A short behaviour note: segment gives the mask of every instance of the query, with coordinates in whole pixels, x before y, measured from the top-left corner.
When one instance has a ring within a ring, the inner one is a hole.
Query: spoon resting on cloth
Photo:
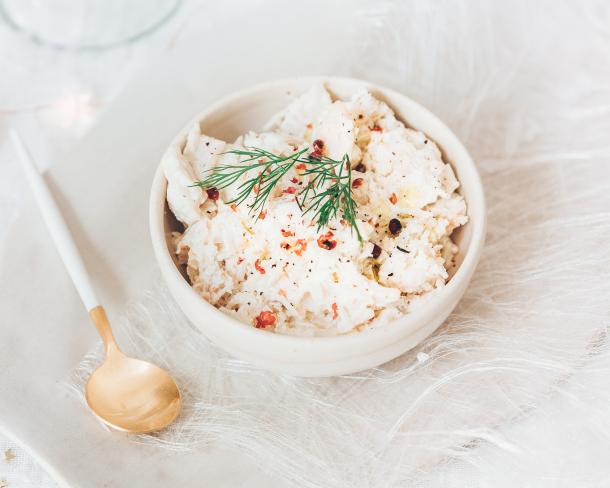
[[[104,362],[90,377],[86,385],[86,399],[89,406],[96,416],[106,424],[118,430],[133,433],[144,433],[159,430],[170,424],[177,416],[181,407],[181,400],[179,390],[173,378],[164,370],[148,362],[127,357],[120,350],[116,342],[104,309],[97,299],[84,264],[67,226],[52,196],[23,141],[15,130],[11,130],[11,136],[48,230],[74,284],[104,344],[106,355]]]

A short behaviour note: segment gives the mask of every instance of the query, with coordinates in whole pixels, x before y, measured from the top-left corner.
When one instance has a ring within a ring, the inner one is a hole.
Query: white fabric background
[[[527,293],[514,299],[494,295],[495,288],[475,288],[471,297],[500,308],[506,327],[515,316],[515,335],[499,337],[527,350],[527,334],[540,344],[547,333],[549,351],[538,348],[541,371],[548,359],[558,360],[550,368],[570,367],[568,383],[553,384],[556,394],[547,396],[543,403],[529,405],[533,412],[494,430],[478,432],[480,448],[461,452],[444,452],[452,461],[420,476],[418,486],[605,486],[608,474],[607,458],[610,427],[608,374],[610,367],[607,354],[598,354],[578,364],[574,337],[580,340],[608,325],[607,272],[610,135],[610,17],[607,2],[515,2],[508,6],[501,2],[378,2],[359,5],[356,17],[350,17],[354,29],[362,29],[362,36],[350,58],[354,74],[398,87],[433,110],[454,128],[480,163],[490,202],[490,216],[516,225],[548,220],[548,232],[553,238],[540,253],[532,253],[529,268],[516,254],[531,250],[519,238],[519,226],[506,232],[497,225],[489,239],[488,256],[496,249],[507,250],[499,240],[513,237],[513,252],[503,256],[499,281],[514,279],[514,266],[521,266],[524,291],[546,285],[548,292],[534,295],[536,302],[528,302]],[[68,146],[89,128],[96,116],[156,49],[181,49],[180,40],[199,30],[214,29],[215,20],[233,15],[267,15],[253,2],[238,13],[222,9],[222,2],[187,2],[180,14],[158,33],[138,44],[91,57],[87,54],[49,51],[32,45],[0,25],[0,59],[3,64],[0,89],[1,131],[14,122],[39,139],[34,151],[43,155]],[[20,189],[10,184],[17,170],[3,145],[0,172],[0,235],[18,210]],[[37,471],[15,459],[6,466],[0,456],[0,478],[6,477],[11,486],[44,486]],[[524,185],[539,199],[547,193],[549,205],[530,209],[514,199],[515,216],[504,203],[517,195],[527,198]],[[529,320],[526,310],[550,317],[542,331],[519,327]],[[557,240],[557,224],[565,228],[566,239]],[[569,315],[565,304],[576,295],[581,303],[570,303]],[[568,293],[575,282],[579,293]],[[22,451],[8,443],[20,457]],[[568,246],[573,254],[561,254]]]
[[[36,462],[22,449],[13,442],[4,439],[0,439],[0,487],[5,488],[55,488],[56,484]]]

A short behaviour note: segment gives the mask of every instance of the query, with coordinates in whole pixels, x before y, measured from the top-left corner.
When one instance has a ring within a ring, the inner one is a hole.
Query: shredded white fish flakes
[[[451,239],[452,231],[467,222],[465,201],[457,192],[459,184],[450,165],[445,163],[436,144],[421,132],[405,127],[388,106],[364,90],[349,100],[333,100],[323,85],[315,85],[272,119],[261,134],[249,132],[230,144],[201,134],[198,123],[190,131],[184,148],[172,145],[162,161],[168,183],[168,202],[173,213],[187,227],[183,235],[176,235],[176,252],[187,270],[193,288],[205,299],[223,311],[246,323],[280,333],[299,335],[336,335],[386,323],[407,313],[445,285],[458,248]],[[263,211],[254,215],[248,210],[254,194],[239,206],[226,204],[237,196],[239,183],[253,175],[249,173],[236,183],[218,192],[191,186],[203,178],[208,170],[219,164],[238,164],[245,158],[228,151],[254,147],[279,155],[289,155],[303,149],[320,152],[327,157],[340,161],[347,153],[351,164],[353,197],[357,205],[357,225],[362,238],[361,242],[351,225],[339,216],[320,230],[311,213],[304,213],[295,197],[311,181],[304,163],[294,165],[274,187]]]

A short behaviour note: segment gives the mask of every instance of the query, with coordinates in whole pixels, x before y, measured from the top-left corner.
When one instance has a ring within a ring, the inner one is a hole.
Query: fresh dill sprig
[[[270,194],[284,175],[297,164],[304,164],[305,168],[300,175],[311,177],[308,182],[294,197],[303,214],[314,212],[312,220],[318,223],[318,230],[328,225],[330,221],[340,214],[352,227],[360,241],[363,241],[356,222],[356,211],[357,205],[353,198],[351,163],[346,153],[340,161],[316,154],[309,155],[307,148],[295,152],[289,155],[277,155],[257,147],[249,147],[243,150],[232,150],[225,153],[245,157],[237,164],[220,164],[206,171],[207,175],[203,180],[194,183],[194,186],[199,186],[205,189],[224,189],[241,181],[246,174],[253,172],[246,180],[239,183],[237,196],[226,203],[241,205],[253,192],[256,198],[248,205],[250,213],[255,212],[260,215]]]
[[[315,212],[312,220],[316,221],[319,229],[326,226],[341,211],[342,216],[355,230],[359,240],[363,241],[356,222],[356,203],[353,197],[351,167],[349,157],[346,153],[340,162],[323,156],[320,161],[316,161],[303,173],[312,175],[309,185],[299,195],[301,199],[300,206],[305,209],[303,213]],[[313,190],[313,196],[306,202],[310,190]]]
[[[195,186],[200,186],[204,188],[215,188],[219,190],[232,185],[239,181],[242,176],[255,170],[255,174],[237,186],[239,192],[235,198],[227,202],[239,205],[245,201],[252,192],[256,194],[254,201],[248,205],[250,212],[261,212],[272,190],[279,181],[294,165],[308,149],[304,149],[287,156],[279,156],[262,149],[252,148],[249,150],[231,150],[226,153],[247,157],[238,164],[222,164],[208,170],[209,175],[203,180],[195,183]]]

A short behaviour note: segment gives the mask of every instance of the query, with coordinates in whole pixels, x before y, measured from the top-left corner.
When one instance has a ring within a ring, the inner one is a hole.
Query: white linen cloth
[[[57,485],[40,465],[23,449],[15,443],[10,440],[0,439],[0,488],[56,488]]]
[[[345,18],[337,16],[347,3],[329,7],[312,3],[312,13],[281,12],[270,20],[263,8],[247,19],[231,19],[231,31],[215,31],[213,39],[228,32],[252,35],[251,49],[258,59],[236,58],[252,79],[325,70],[334,59],[333,72],[363,77],[398,88],[433,110],[459,134],[480,166],[489,202],[490,231],[483,261],[467,295],[445,327],[404,358],[357,378],[336,379],[338,390],[326,383],[301,383],[269,376],[219,356],[181,364],[194,355],[177,358],[157,349],[168,330],[148,328],[139,315],[122,326],[124,337],[138,339],[130,346],[175,364],[188,386],[196,385],[188,374],[201,365],[202,380],[189,392],[218,408],[217,424],[196,420],[176,426],[199,427],[198,437],[170,430],[167,436],[140,440],[189,449],[212,432],[234,435],[231,442],[279,477],[302,486],[523,486],[601,486],[610,474],[605,458],[610,436],[607,335],[610,216],[610,148],[607,137],[610,129],[610,73],[605,62],[610,51],[610,12],[605,2],[516,2],[509,5],[465,2],[351,2]],[[281,401],[307,417],[300,436],[287,437],[285,428],[264,414],[277,413],[278,403],[237,405],[235,427],[228,422],[226,403],[215,402],[224,391],[233,396],[238,390],[208,389],[210,365],[223,381],[237,374],[262,381],[260,386],[280,392]],[[200,109],[202,69],[187,65],[198,60],[202,50],[182,45],[181,59],[158,85],[166,98],[192,74],[192,114]],[[272,64],[279,47],[266,47],[255,34],[276,23],[285,47],[303,65],[287,68]],[[286,440],[284,454],[298,453],[303,441],[318,441],[292,463],[269,467],[268,453],[278,451],[277,439]],[[378,438],[356,445],[353,434],[368,428],[371,436],[389,434],[399,451]],[[364,465],[346,454],[371,445],[383,448]],[[233,80],[244,72],[212,55],[212,67],[224,66],[229,85],[244,85]],[[372,391],[359,411],[353,411],[359,388]],[[125,167],[122,176],[137,183],[141,170]],[[332,27],[333,44],[324,49],[307,35],[326,40]],[[316,411],[311,401],[322,393],[330,403]],[[134,306],[149,311],[156,309],[140,294]],[[71,203],[93,203],[70,188]],[[253,412],[250,435],[243,428],[244,414]],[[232,87],[204,86],[215,96]],[[187,96],[177,96],[181,111],[188,109]],[[226,54],[243,53],[237,48],[218,46]],[[310,50],[297,43],[299,37],[308,41]],[[327,13],[344,22],[326,22]],[[334,418],[333,411],[355,416]],[[160,137],[169,138],[167,123]],[[114,270],[127,282],[125,270]],[[78,208],[81,217],[93,211]],[[134,104],[149,115],[142,103]]]

